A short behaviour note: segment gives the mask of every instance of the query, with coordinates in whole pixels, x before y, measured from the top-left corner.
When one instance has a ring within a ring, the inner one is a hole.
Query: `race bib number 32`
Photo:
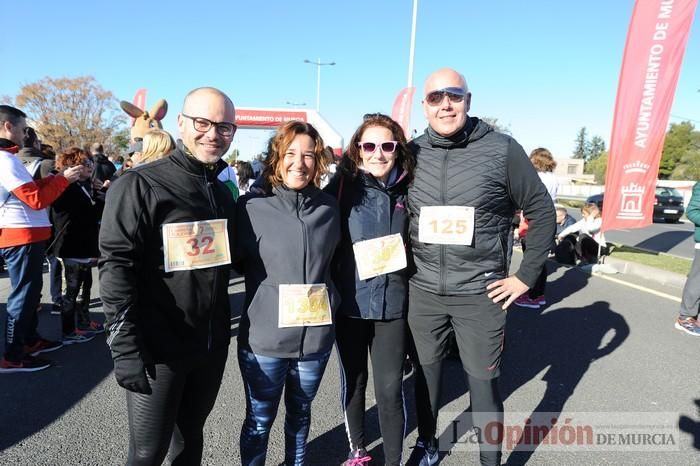
[[[472,245],[474,230],[474,208],[463,206],[426,206],[420,208],[419,221],[419,241],[425,243],[457,245]]]
[[[162,229],[164,250],[164,266],[166,272],[200,269],[230,264],[231,258],[227,225],[227,218],[202,221],[164,224]]]

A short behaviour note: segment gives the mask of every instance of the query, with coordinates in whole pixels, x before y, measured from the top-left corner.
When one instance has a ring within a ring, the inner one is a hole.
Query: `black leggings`
[[[376,399],[386,466],[400,465],[405,427],[404,403],[402,386],[403,368],[405,357],[406,325],[405,319],[399,319],[384,321],[350,318],[339,315],[337,319],[336,332],[336,340],[341,366],[341,402],[345,416],[351,451],[365,447],[364,429],[365,397],[368,378],[368,349],[371,358]]]
[[[201,463],[203,444],[203,428],[206,420],[214,405],[220,386],[229,349],[224,349],[200,358],[172,364],[156,364],[153,378],[148,376],[153,394],[147,395],[127,391],[127,404],[130,438],[127,465],[140,466],[161,465],[168,451],[173,465],[197,465]]]
[[[419,437],[423,439],[430,439],[436,436],[437,421],[440,402],[442,371],[442,360],[431,364],[416,365],[415,392]],[[472,415],[474,426],[482,433],[485,426],[492,422],[503,423],[503,405],[498,387],[498,378],[487,380],[481,380],[467,374],[470,397]],[[482,465],[500,465],[501,453],[501,445],[493,445],[481,444],[480,449],[480,460]],[[450,448],[446,444],[442,448]]]

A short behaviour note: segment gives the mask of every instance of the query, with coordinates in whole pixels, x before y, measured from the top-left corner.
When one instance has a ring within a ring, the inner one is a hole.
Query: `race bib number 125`
[[[457,245],[472,245],[474,230],[474,208],[463,206],[425,206],[420,208],[419,221],[419,241],[425,243]]]

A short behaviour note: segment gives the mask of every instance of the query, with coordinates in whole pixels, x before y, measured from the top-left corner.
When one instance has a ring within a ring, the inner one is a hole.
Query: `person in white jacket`
[[[583,206],[581,210],[583,218],[574,224],[565,229],[556,237],[560,241],[564,240],[567,236],[578,233],[578,237],[576,245],[576,251],[577,255],[583,262],[590,263],[596,263],[599,255],[599,250],[607,247],[606,242],[603,234],[600,230],[602,223],[602,219],[600,211],[596,204],[588,203]]]

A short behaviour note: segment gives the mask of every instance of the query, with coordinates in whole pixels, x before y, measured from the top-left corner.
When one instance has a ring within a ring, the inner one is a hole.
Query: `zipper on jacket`
[[[301,195],[298,191],[296,194],[296,211],[297,217],[301,225],[302,232],[303,254],[303,283],[306,284],[307,280],[306,268],[307,256],[307,239],[306,226],[301,218],[300,213],[300,201]],[[303,348],[307,327],[303,326],[300,340],[299,359],[302,359],[304,355],[304,348]]]
[[[210,305],[210,310],[208,318],[208,325],[207,348],[208,352],[212,352],[213,338],[213,313],[215,312],[218,284],[218,268],[215,268],[214,273],[214,277],[212,297]],[[210,205],[211,209],[212,209],[214,218],[218,218],[219,216],[218,210],[213,191],[212,183],[208,180],[206,172],[207,168],[203,167],[205,187]]]
[[[446,258],[446,245],[442,244],[440,246],[439,282],[438,293],[442,295],[446,290]],[[442,206],[446,205],[447,174],[447,160],[449,152],[449,149],[445,149],[445,153],[443,158],[441,180],[441,196]]]

